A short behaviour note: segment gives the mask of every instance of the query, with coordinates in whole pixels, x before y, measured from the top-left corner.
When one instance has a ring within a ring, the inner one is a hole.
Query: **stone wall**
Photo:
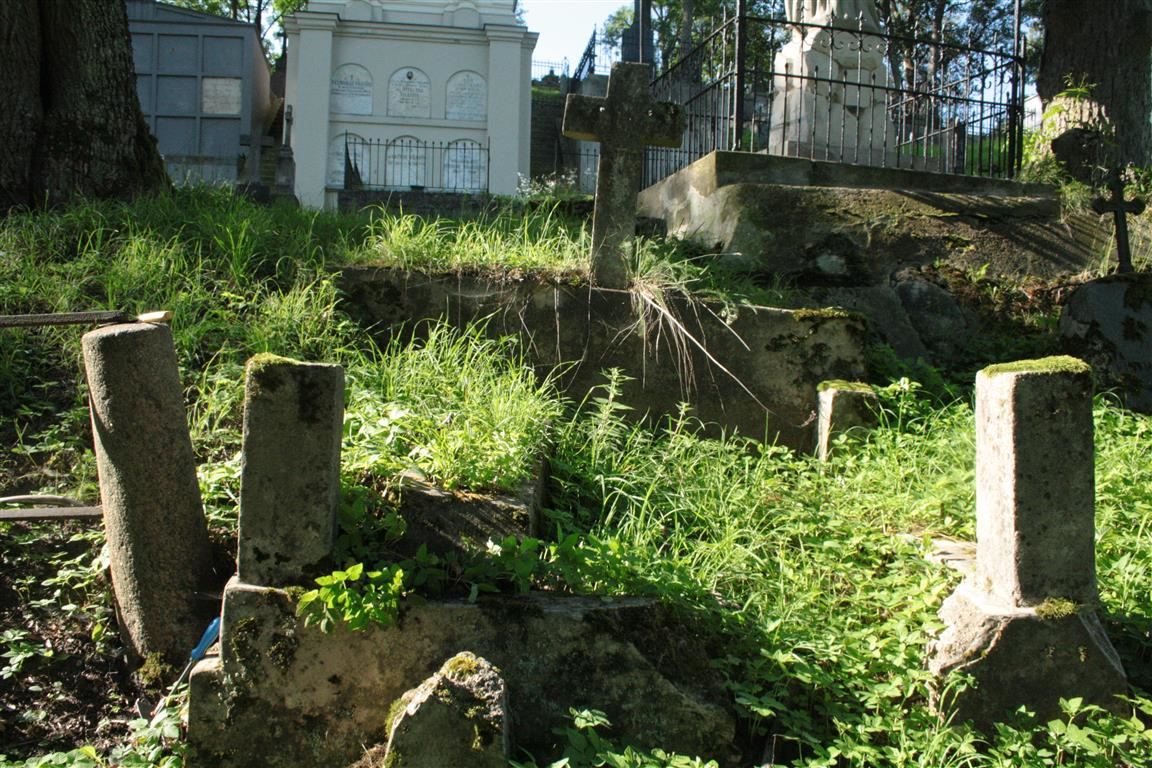
[[[557,384],[576,403],[607,380],[603,371],[617,367],[633,380],[626,382],[620,397],[640,414],[677,414],[680,402],[690,402],[697,417],[720,428],[806,450],[813,445],[818,383],[828,379],[858,379],[865,375],[863,320],[847,312],[704,304],[673,295],[665,301],[648,301],[630,292],[594,289],[579,283],[548,283],[530,279],[500,283],[475,275],[432,276],[382,268],[352,267],[343,269],[340,280],[349,313],[385,339],[398,329],[410,334],[421,319],[444,318],[458,327],[488,317],[488,333],[521,338],[529,359],[544,376],[561,366]]]

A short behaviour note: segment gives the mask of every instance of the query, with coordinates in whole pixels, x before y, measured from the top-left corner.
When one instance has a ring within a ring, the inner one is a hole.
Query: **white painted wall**
[[[285,103],[292,108],[293,124],[289,133],[296,164],[296,195],[304,205],[317,208],[334,201],[335,189],[330,183],[329,153],[337,163],[339,138],[347,131],[365,139],[387,141],[406,136],[429,142],[472,141],[490,149],[489,190],[497,194],[514,194],[519,174],[530,172],[531,58],[537,36],[515,21],[513,0],[312,0],[305,11],[286,19],[288,62]],[[467,82],[474,87],[482,81],[486,89],[486,110],[475,110],[476,98],[467,96],[468,109],[459,109],[463,97],[457,96],[455,115],[448,112],[449,82]],[[397,75],[399,89],[413,97],[410,103],[390,98],[390,80]],[[330,99],[330,82],[339,73],[341,97]]]

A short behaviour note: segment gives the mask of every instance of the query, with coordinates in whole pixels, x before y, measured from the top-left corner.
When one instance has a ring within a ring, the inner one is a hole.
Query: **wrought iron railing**
[[[330,179],[332,186],[348,189],[419,190],[438,192],[480,193],[488,190],[490,156],[489,147],[469,138],[447,142],[428,142],[406,137],[389,140],[367,139],[347,132],[344,136],[344,168],[339,177]]]
[[[887,34],[859,19],[832,20],[828,25],[738,15],[721,26],[652,83],[655,98],[682,104],[686,126],[682,148],[649,150],[645,173],[650,184],[714,150],[744,150],[830,161],[971,175],[1013,177],[1020,167],[1023,117],[1023,61],[1014,51],[999,52]]]

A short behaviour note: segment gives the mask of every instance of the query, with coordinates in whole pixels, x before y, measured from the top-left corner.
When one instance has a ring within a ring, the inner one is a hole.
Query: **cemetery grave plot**
[[[955,581],[946,570],[924,563],[928,548],[920,538],[892,535],[911,531],[971,538],[971,410],[961,404],[939,410],[916,398],[914,389],[896,387],[882,393],[891,421],[857,445],[848,441],[822,469],[780,448],[756,449],[742,442],[697,441],[688,423],[656,435],[613,418],[613,402],[588,404],[585,415],[607,414],[565,425],[555,441],[564,469],[550,506],[572,530],[582,522],[604,543],[585,542],[611,573],[596,577],[624,591],[652,591],[673,604],[708,607],[705,613],[738,622],[740,642],[725,646],[734,693],[761,728],[751,743],[751,763],[765,754],[781,763],[831,746],[883,750],[893,747],[886,734],[907,731],[923,755],[943,736],[921,693],[927,674],[924,655],[935,612]],[[1147,469],[1131,459],[1140,454],[1141,417],[1100,407],[1095,414],[1099,424],[1100,541],[1097,546],[1103,602],[1102,622],[1137,685],[1149,679],[1141,596],[1147,594],[1139,505],[1120,501],[1116,491],[1146,485]],[[329,308],[327,317],[344,321],[317,286],[293,294],[283,285],[249,315],[234,315],[244,334],[278,329],[277,352],[316,359],[331,349],[347,349],[350,340],[310,313],[312,306]],[[239,382],[234,350],[223,366],[197,380],[200,398],[208,398],[211,382]],[[1061,738],[1040,724],[1018,730],[1020,742],[993,741],[987,749],[1006,750],[1029,742],[1032,730],[1048,746]],[[239,442],[213,447],[210,472],[219,472]],[[880,712],[884,734],[869,729],[867,719]],[[285,308],[283,326],[268,324],[275,307]],[[236,299],[224,299],[217,311],[236,311]],[[799,741],[804,730],[821,734],[817,741]],[[611,526],[595,519],[601,510],[612,518]],[[218,508],[217,486],[205,495]],[[217,414],[237,414],[235,401]],[[212,275],[228,274],[222,265]]]

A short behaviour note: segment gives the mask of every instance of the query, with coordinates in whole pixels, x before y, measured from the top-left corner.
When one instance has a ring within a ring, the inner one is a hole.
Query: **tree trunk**
[[[77,196],[125,197],[166,184],[163,165],[141,112],[137,95],[124,0],[3,0],[0,4],[0,61],[4,61],[6,87],[0,90],[0,202],[0,210],[17,205],[57,204]]]
[[[1045,0],[1042,9],[1042,19],[1045,31],[1044,48],[1037,84],[1038,92],[1045,104],[1065,89],[1068,78],[1077,83],[1081,80],[1093,86],[1092,97],[1103,105],[1116,129],[1120,160],[1144,166],[1152,162],[1152,8],[1147,0],[1110,0],[1086,4],[1080,0]]]

